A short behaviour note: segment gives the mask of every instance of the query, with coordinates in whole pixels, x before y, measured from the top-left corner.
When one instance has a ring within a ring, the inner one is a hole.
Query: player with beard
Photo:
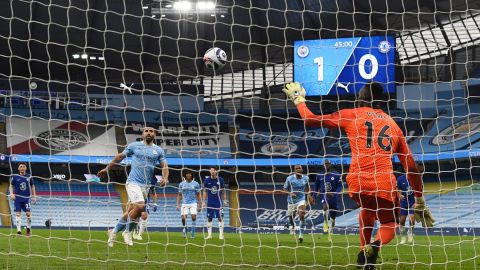
[[[114,229],[108,231],[108,246],[112,248],[117,233],[121,230],[125,229],[122,234],[127,245],[133,246],[132,232],[135,227],[135,221],[140,217],[145,205],[147,194],[151,179],[154,178],[154,170],[157,163],[159,163],[162,169],[162,179],[159,186],[163,186],[168,183],[169,171],[164,151],[161,147],[157,146],[153,141],[156,135],[156,130],[151,127],[145,127],[142,134],[143,141],[138,142],[134,142],[128,145],[122,153],[117,154],[111,162],[97,174],[101,177],[105,177],[112,166],[119,163],[126,157],[132,157],[131,165],[131,169],[126,182],[126,189],[128,196],[128,204],[127,211],[122,215]]]

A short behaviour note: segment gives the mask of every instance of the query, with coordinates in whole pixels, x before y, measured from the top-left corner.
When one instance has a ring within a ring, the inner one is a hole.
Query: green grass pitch
[[[116,237],[118,241],[112,249],[106,246],[106,231],[66,230],[34,230],[34,235],[30,238],[15,236],[15,230],[0,229],[0,269],[169,269],[292,269],[356,269],[355,262],[358,251],[358,235],[334,235],[332,243],[328,242],[327,237],[321,234],[308,234],[303,244],[297,244],[293,236],[286,234],[265,234],[245,233],[241,234],[227,233],[225,241],[214,239],[206,241],[200,231],[194,239],[184,239],[179,232],[166,233],[160,232],[145,233],[143,241],[135,241],[134,247],[126,247],[120,234]],[[379,261],[383,263],[378,269],[480,269],[480,239],[475,237],[441,236],[416,236],[414,245],[398,245],[397,239],[382,249]]]

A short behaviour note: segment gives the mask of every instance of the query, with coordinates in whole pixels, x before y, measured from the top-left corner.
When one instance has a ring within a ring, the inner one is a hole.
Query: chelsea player
[[[342,191],[343,186],[341,180],[341,175],[337,172],[333,170],[331,162],[327,159],[325,159],[324,166],[325,169],[323,174],[317,174],[315,184],[315,189],[316,197],[319,198],[323,208],[324,214],[324,232],[331,234],[335,225],[335,220],[338,210],[338,196]]]
[[[151,179],[154,178],[154,170],[157,163],[160,163],[162,170],[162,179],[159,186],[163,186],[168,183],[169,171],[164,151],[162,148],[153,143],[156,135],[156,130],[151,127],[144,127],[142,135],[143,141],[130,143],[122,153],[117,154],[111,162],[97,174],[101,177],[105,177],[112,166],[121,162],[126,157],[132,157],[131,169],[126,182],[126,188],[129,205],[126,212],[122,215],[114,229],[108,231],[108,246],[112,248],[117,233],[121,230],[125,229],[123,233],[124,241],[129,246],[133,246],[132,234],[137,218],[139,218],[145,206],[145,201]]]
[[[283,190],[289,194],[287,199],[288,205],[287,215],[289,216],[290,222],[294,231],[295,225],[294,221],[295,217],[295,214],[298,213],[300,219],[299,234],[298,240],[301,244],[304,238],[303,233],[304,228],[305,230],[305,224],[306,204],[307,206],[306,197],[307,193],[309,201],[314,201],[310,195],[310,191],[309,180],[308,176],[301,174],[303,173],[303,169],[301,165],[295,165],[294,169],[296,173],[287,177],[284,185]]]
[[[192,222],[190,236],[193,239],[195,236],[196,221],[198,209],[201,208],[201,198],[200,194],[201,190],[201,187],[199,183],[193,179],[193,172],[186,172],[184,176],[186,181],[181,182],[179,186],[177,198],[177,210],[181,209],[181,216],[183,228],[182,233],[183,237],[186,238],[186,218],[190,213]],[[181,201],[181,207],[179,206]]]
[[[210,176],[206,178],[203,186],[204,190],[203,195],[203,202],[206,202],[207,212],[207,236],[205,239],[212,239],[212,222],[214,218],[217,218],[219,222],[219,239],[222,240],[224,239],[224,228],[223,213],[223,209],[227,204],[227,196],[225,190],[225,183],[223,178],[218,176],[217,168],[211,166],[210,171]]]
[[[25,163],[20,163],[18,167],[18,174],[11,177],[10,190],[10,197],[14,202],[14,211],[17,213],[15,218],[17,229],[17,234],[21,236],[21,211],[23,210],[26,214],[27,219],[26,230],[26,236],[31,236],[31,223],[32,219],[31,212],[31,203],[36,204],[36,193],[35,186],[32,179],[31,175],[26,173],[27,167]]]
[[[398,196],[400,200],[399,230],[401,238],[400,244],[405,244],[407,239],[409,244],[413,242],[413,230],[415,223],[415,213],[414,209],[415,199],[413,191],[405,174],[397,177],[397,182]],[[407,216],[409,216],[409,227],[408,232],[406,237],[406,232],[405,225]]]

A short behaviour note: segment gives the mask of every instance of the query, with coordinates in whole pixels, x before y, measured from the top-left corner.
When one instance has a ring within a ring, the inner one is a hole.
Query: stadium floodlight
[[[92,60],[96,60],[96,56],[90,56],[89,59]]]
[[[89,56],[85,53],[84,53],[82,54],[81,55],[81,59],[87,59],[88,57]]]
[[[79,59],[80,58],[80,54],[74,54],[72,55],[73,59]]]
[[[142,9],[146,10],[150,7],[147,6],[142,6]]]
[[[199,1],[198,3],[197,1],[196,8],[198,10],[214,10],[215,8],[216,7],[214,2],[208,1]]]
[[[103,56],[99,56],[98,59],[99,60],[103,61],[104,59],[104,57]]]
[[[173,4],[173,8],[176,10],[181,11],[187,11],[191,10],[192,4],[191,2],[187,1],[178,1]]]

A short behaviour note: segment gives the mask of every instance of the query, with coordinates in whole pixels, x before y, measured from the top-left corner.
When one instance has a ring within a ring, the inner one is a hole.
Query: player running
[[[152,209],[154,213],[155,212],[156,212],[158,207],[157,202],[156,186],[157,180],[156,178],[153,178],[148,189],[147,199],[145,201],[145,206],[141,214],[140,219],[133,233],[133,239],[139,240],[143,240],[142,236],[147,227],[149,214],[150,214],[150,209]]]
[[[317,127],[340,128],[346,132],[352,153],[350,168],[346,179],[349,189],[349,196],[362,208],[359,215],[360,237],[360,251],[357,261],[358,265],[365,265],[365,269],[374,269],[380,247],[388,243],[395,237],[396,217],[395,203],[397,199],[396,186],[396,180],[393,171],[392,159],[393,153],[397,155],[405,170],[416,199],[416,205],[415,209],[424,226],[433,226],[434,221],[423,197],[423,185],[412,155],[401,130],[392,118],[380,109],[377,101],[383,100],[383,88],[377,83],[369,83],[359,92],[356,109],[343,109],[332,114],[322,115],[315,115],[308,108],[305,102],[305,91],[299,83],[293,82],[285,85],[283,90],[296,106],[299,113],[307,126]],[[376,241],[370,243],[372,229],[377,218],[381,223]]]
[[[295,221],[294,223],[295,215],[298,213],[300,219],[298,240],[301,244],[303,241],[303,230],[305,229],[305,225],[306,204],[307,206],[306,197],[307,194],[309,201],[313,201],[310,195],[310,191],[309,180],[308,176],[303,175],[303,169],[301,165],[295,165],[294,169],[295,173],[287,177],[283,187],[283,190],[289,194],[287,198],[288,205],[287,214],[289,218],[293,232],[295,229]]]
[[[186,238],[187,229],[186,224],[186,218],[190,213],[192,222],[190,233],[190,238],[192,239],[195,237],[196,221],[198,209],[202,208],[201,207],[201,187],[199,183],[193,179],[193,172],[186,172],[184,176],[186,180],[180,183],[177,198],[177,210],[181,209],[181,216],[183,229],[182,232],[183,237]]]
[[[224,239],[224,228],[223,211],[223,207],[227,206],[227,195],[225,191],[225,183],[223,178],[218,176],[218,170],[214,167],[210,167],[210,176],[205,179],[203,186],[204,190],[203,195],[203,201],[207,208],[207,236],[205,239],[212,239],[212,222],[214,218],[217,218],[219,223],[219,239],[222,240]],[[205,208],[204,204],[201,208]]]
[[[324,166],[325,170],[324,173],[318,174],[316,177],[315,186],[315,190],[316,196],[320,201],[322,205],[323,209],[324,219],[324,232],[329,232],[329,239],[335,225],[335,221],[338,210],[338,195],[342,192],[343,186],[341,180],[341,175],[337,172],[332,169],[332,165],[328,159],[325,159]]]
[[[132,157],[131,165],[131,169],[126,182],[126,189],[128,197],[128,203],[127,211],[122,215],[114,229],[108,231],[108,246],[112,248],[117,233],[125,228],[123,233],[124,241],[129,246],[133,246],[132,234],[137,218],[139,218],[144,208],[150,181],[154,176],[154,170],[157,163],[161,164],[163,177],[159,185],[164,187],[168,182],[169,171],[165,155],[164,150],[153,142],[156,135],[156,130],[150,127],[145,127],[142,134],[143,141],[138,142],[134,142],[128,145],[122,153],[117,154],[107,167],[98,172],[98,176],[103,177],[107,175],[109,169],[116,164],[120,163],[125,157]]]
[[[408,238],[408,243],[413,243],[413,231],[415,223],[415,215],[414,208],[415,200],[414,195],[406,175],[402,175],[397,178],[397,183],[398,195],[400,202],[399,228],[401,239],[400,244],[405,244]],[[409,216],[409,227],[408,232],[406,237],[405,232],[406,234],[405,225],[407,216]]]
[[[25,213],[27,218],[26,231],[26,235],[27,237],[31,236],[31,223],[32,219],[31,212],[31,203],[36,204],[36,191],[33,179],[30,174],[26,174],[27,168],[26,163],[20,163],[18,167],[18,174],[11,177],[10,188],[10,197],[14,202],[14,211],[17,213],[15,218],[17,229],[17,234],[20,235],[22,234],[21,225],[21,211],[23,210]]]

